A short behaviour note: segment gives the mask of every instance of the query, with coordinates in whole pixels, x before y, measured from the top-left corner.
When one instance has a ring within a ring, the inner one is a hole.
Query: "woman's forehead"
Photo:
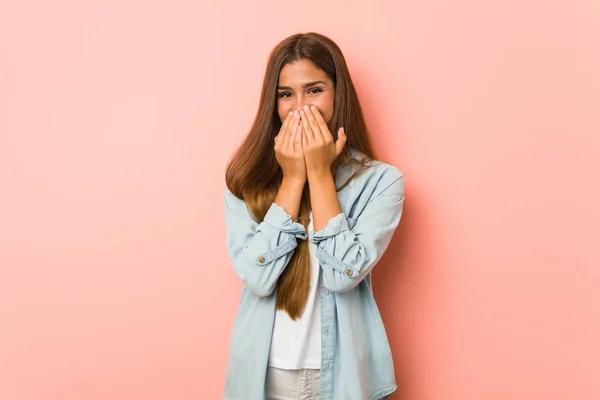
[[[285,86],[299,86],[316,81],[321,81],[327,84],[329,80],[324,71],[318,68],[311,62],[307,60],[300,60],[285,65],[282,69],[279,75],[279,84]]]

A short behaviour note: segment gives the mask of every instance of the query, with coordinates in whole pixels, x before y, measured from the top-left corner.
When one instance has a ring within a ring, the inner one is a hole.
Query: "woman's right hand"
[[[275,146],[274,148],[277,161],[282,169],[284,179],[298,182],[304,184],[307,179],[307,175],[302,142],[302,124],[300,124],[300,114],[296,111],[288,114],[278,134],[274,140]]]

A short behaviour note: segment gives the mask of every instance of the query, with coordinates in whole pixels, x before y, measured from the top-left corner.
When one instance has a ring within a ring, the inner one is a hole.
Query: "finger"
[[[301,140],[303,151],[303,153],[307,149],[309,144],[308,137],[309,136],[303,124],[302,126],[301,135]]]
[[[294,111],[294,115],[292,121],[289,126],[288,128],[288,132],[286,134],[285,145],[287,149],[293,152],[294,146],[294,138],[298,128],[300,118],[300,114]]]
[[[285,118],[281,127],[278,133],[277,137],[280,137],[284,135],[281,135],[285,132],[288,125],[293,116],[293,111],[290,111]]]
[[[286,117],[277,135],[274,140],[277,148],[280,148],[281,144],[281,142],[283,142],[284,135],[289,124],[292,116],[293,116],[293,112],[290,111]]]
[[[329,139],[333,142],[333,138],[330,132],[326,122],[321,114],[317,108],[313,104],[310,108],[317,124],[319,127],[321,133],[325,139]]]
[[[341,154],[342,151],[347,140],[347,135],[346,137],[345,131],[343,127],[341,127],[338,131],[338,138],[335,144],[336,149],[336,153],[337,155]]]
[[[301,151],[302,149],[302,142],[304,135],[303,126],[301,123],[298,127],[294,137],[294,151]]]
[[[316,140],[315,135],[312,130],[311,126],[308,120],[307,113],[303,110],[301,110],[302,118],[301,116],[301,121],[303,125],[303,130],[305,133],[307,141],[307,143],[311,143],[315,141]]]
[[[305,106],[305,114],[307,115],[308,121],[309,123],[314,136],[315,140],[319,141],[324,139],[323,134],[322,134],[318,124],[312,112],[308,106]]]
[[[289,136],[294,120],[294,114],[292,113],[287,119],[285,126],[282,127],[281,134],[282,148],[287,148],[288,144]]]

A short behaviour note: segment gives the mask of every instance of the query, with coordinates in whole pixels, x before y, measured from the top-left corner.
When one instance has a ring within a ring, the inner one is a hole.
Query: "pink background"
[[[279,40],[295,32],[317,31],[332,37],[344,51],[381,159],[399,166],[406,176],[406,209],[393,243],[374,273],[375,292],[393,349],[400,388],[392,399],[429,400],[465,400],[600,399],[600,257],[598,251],[600,216],[599,166],[600,148],[600,4],[593,1],[461,1],[391,2],[320,1],[284,2],[19,1],[0,4],[0,400],[157,400],[218,399],[222,394],[228,341],[241,287],[225,251],[223,201],[225,163],[248,130],[255,114],[268,53]]]

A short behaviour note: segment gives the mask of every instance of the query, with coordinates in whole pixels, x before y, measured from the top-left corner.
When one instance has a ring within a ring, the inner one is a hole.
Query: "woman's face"
[[[327,123],[333,114],[335,88],[333,83],[328,77],[323,70],[319,69],[310,60],[302,59],[285,65],[280,72],[277,93],[277,111],[281,122],[283,122],[290,111],[301,109],[305,105],[315,105]]]

